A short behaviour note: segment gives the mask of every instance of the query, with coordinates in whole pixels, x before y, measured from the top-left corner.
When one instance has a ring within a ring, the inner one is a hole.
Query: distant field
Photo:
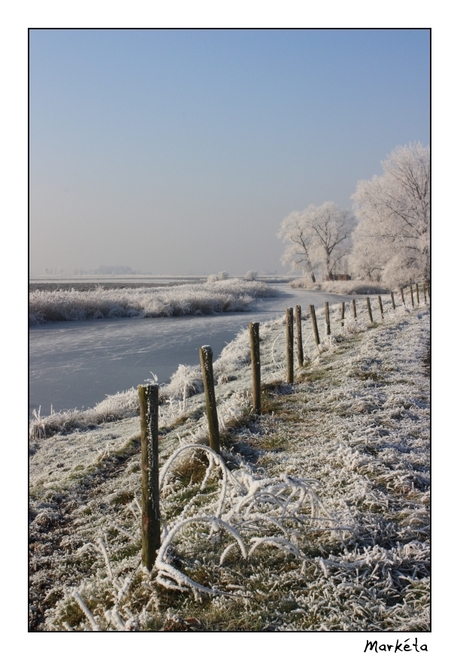
[[[188,277],[180,278],[176,277],[160,278],[144,277],[140,276],[132,279],[128,278],[103,279],[89,278],[45,280],[39,279],[31,279],[29,283],[29,292],[38,291],[55,291],[59,290],[92,291],[99,287],[103,287],[109,289],[118,289],[151,287],[155,288],[185,284],[194,284],[201,283],[206,281],[206,277]]]

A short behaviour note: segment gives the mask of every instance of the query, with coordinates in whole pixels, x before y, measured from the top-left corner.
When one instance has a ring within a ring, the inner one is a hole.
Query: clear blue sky
[[[282,220],[289,212],[330,201],[349,209],[357,181],[381,173],[380,163],[396,146],[415,141],[430,143],[430,35],[428,30],[31,30],[30,38],[30,275],[39,275],[47,268],[61,268],[70,275],[76,267],[91,269],[103,265],[127,265],[136,270],[158,274],[207,274],[225,270],[232,274],[243,274],[248,270],[287,272],[279,261],[284,247],[276,235]]]

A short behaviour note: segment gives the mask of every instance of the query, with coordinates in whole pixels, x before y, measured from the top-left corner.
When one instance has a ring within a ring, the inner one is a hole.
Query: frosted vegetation
[[[261,324],[262,415],[254,416],[251,405],[251,374],[248,330],[242,331],[213,364],[223,453],[219,457],[207,447],[207,425],[200,367],[180,365],[170,382],[160,387],[160,465],[162,544],[151,573],[141,566],[140,430],[137,394],[134,389],[110,398],[91,411],[64,412],[32,421],[30,451],[31,629],[44,630],[124,630],[428,631],[429,627],[430,497],[429,378],[426,372],[430,322],[429,308],[423,300],[412,304],[393,308],[389,297],[384,297],[384,319],[374,298],[372,324],[364,301],[358,301],[357,320],[348,309],[342,326],[339,307],[331,307],[332,334],[326,337],[323,311],[317,311],[322,343],[318,349],[313,340],[310,319],[303,315],[304,367],[297,367],[294,386],[285,384],[285,318]]]
[[[139,288],[109,289],[99,286],[93,290],[83,291],[61,289],[54,291],[31,290],[29,297],[29,324],[33,325],[59,321],[130,317],[162,317],[230,312],[248,310],[257,298],[275,296],[277,291],[265,283],[256,280],[230,279],[216,279],[206,283],[190,285],[179,285],[158,288],[144,287]]]
[[[389,289],[376,282],[361,280],[337,281],[325,281],[312,285],[306,278],[300,278],[291,281],[290,286],[293,288],[305,288],[313,290],[335,293],[343,296],[352,295],[365,295],[388,294]]]
[[[362,280],[379,283],[388,288],[395,288],[430,279],[430,148],[418,143],[397,147],[381,164],[383,173],[368,180],[359,181],[353,195],[354,215],[331,202],[326,202],[319,206],[311,205],[302,211],[293,211],[282,221],[279,236],[286,245],[281,261],[303,272],[303,285],[308,287],[315,283],[319,273],[325,281],[339,274],[351,275],[354,280]]]
[[[382,164],[383,175],[375,176],[369,181],[359,181],[353,198],[356,212],[359,223],[353,237],[354,246],[351,262],[352,268],[357,272],[370,278],[384,281],[389,287],[398,287],[420,279],[430,279],[430,203],[431,199],[430,176],[430,148],[417,143],[396,148]]]

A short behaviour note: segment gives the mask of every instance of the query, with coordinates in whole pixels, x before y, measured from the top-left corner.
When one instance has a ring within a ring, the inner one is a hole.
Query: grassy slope
[[[260,512],[255,523],[248,514],[231,518],[248,549],[256,536],[265,540],[246,562],[234,547],[220,566],[219,557],[229,540],[196,522],[176,536],[167,561],[200,585],[232,593],[232,597],[206,594],[198,590],[177,591],[159,584],[157,569],[149,577],[139,566],[139,444],[136,420],[126,420],[99,428],[99,446],[106,444],[107,452],[99,451],[87,466],[76,466],[66,480],[38,477],[31,486],[31,629],[71,629],[256,630],[421,631],[429,629],[429,380],[424,363],[429,339],[429,310],[423,308],[386,318],[381,326],[346,334],[337,331],[333,345],[297,372],[294,388],[265,379],[263,415],[256,419],[244,403],[223,434],[225,461],[239,480],[264,478],[278,484],[286,473],[308,483],[320,500],[322,520],[309,518],[316,513],[309,498],[293,517],[283,517],[273,499],[251,503],[251,513]],[[171,526],[184,515],[184,508],[190,503],[189,517],[210,511],[220,487],[218,470],[210,475],[201,500],[191,501],[206,471],[200,453],[186,457],[184,452],[163,495],[163,516]],[[162,465],[178,445],[193,437],[202,408],[200,395],[180,419],[162,430]],[[297,555],[266,542],[275,537],[290,540]],[[76,442],[79,433],[54,439],[56,443]],[[282,327],[265,330],[268,346]],[[230,493],[226,511],[242,501]]]

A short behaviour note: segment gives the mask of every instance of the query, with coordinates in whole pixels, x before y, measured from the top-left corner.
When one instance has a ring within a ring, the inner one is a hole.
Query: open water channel
[[[29,416],[40,407],[42,416],[50,414],[52,408],[56,411],[67,409],[92,407],[109,396],[144,383],[155,374],[160,382],[167,382],[180,364],[199,365],[199,347],[206,344],[212,346],[214,358],[218,357],[224,346],[252,321],[263,322],[285,314],[286,308],[301,305],[304,312],[310,304],[321,308],[326,300],[332,304],[352,297],[295,289],[285,285],[275,286],[281,292],[279,297],[262,299],[248,312],[187,317],[107,319],[56,323],[30,328],[29,339]]]

